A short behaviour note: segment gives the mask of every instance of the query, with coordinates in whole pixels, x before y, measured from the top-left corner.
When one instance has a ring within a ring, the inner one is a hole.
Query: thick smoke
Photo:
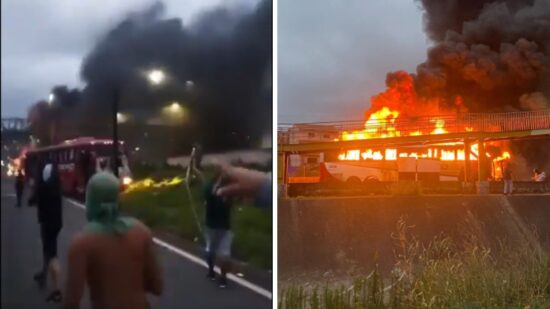
[[[521,103],[520,97],[537,93],[537,96],[550,97],[548,85],[550,78],[550,2],[546,0],[472,1],[446,1],[420,0],[425,12],[424,16],[426,31],[435,44],[428,52],[428,60],[417,67],[416,87],[421,96],[436,96],[442,99],[447,105],[458,96],[462,97],[467,110],[474,112],[484,112],[514,110],[520,110],[533,105]]]
[[[433,110],[444,111],[493,112],[549,108],[548,102],[550,97],[550,0],[470,0],[466,1],[444,0],[417,0],[424,11],[425,31],[434,44],[428,51],[426,61],[418,66],[416,73],[409,78],[405,77],[408,73],[402,71],[389,73],[387,79],[388,91],[372,98],[373,107],[378,106],[380,97],[387,94],[396,100],[401,110],[414,110],[407,99],[414,97],[416,104],[430,105]],[[405,95],[391,95],[406,88]],[[391,81],[403,81],[397,84]],[[405,88],[403,82],[407,83]]]
[[[85,90],[87,102],[96,111],[108,110],[116,90],[120,97],[121,109],[142,117],[144,121],[159,114],[163,107],[174,101],[180,102],[189,114],[190,126],[181,134],[187,137],[184,143],[189,144],[194,140],[203,143],[208,149],[250,146],[259,140],[261,136],[269,132],[271,115],[271,85],[265,85],[266,76],[270,71],[272,50],[272,1],[261,1],[254,10],[220,7],[203,14],[188,27],[184,27],[180,19],[164,19],[164,6],[159,2],[144,11],[131,15],[107,34],[86,58],[82,66],[81,76],[88,83]],[[158,67],[167,73],[168,79],[165,84],[152,87],[144,76],[147,71]]]
[[[386,80],[387,90],[373,97],[368,115],[383,106],[388,106],[401,111],[403,115],[412,117],[428,114],[445,114],[459,112],[496,112],[546,109],[550,107],[550,0],[417,0],[424,13],[425,31],[433,43],[427,54],[427,60],[417,66],[416,74],[412,74],[402,71],[389,73]],[[550,167],[550,141],[528,141],[520,143],[512,143],[512,150],[525,156],[528,162],[534,165]]]
[[[424,17],[426,31],[435,44],[428,52],[428,60],[417,68],[416,88],[422,96],[438,96],[449,106],[449,102],[458,96],[462,98],[466,110],[474,112],[491,112],[521,110],[535,110],[549,108],[550,88],[550,1],[544,0],[471,1],[454,1],[420,0],[425,11]],[[545,140],[517,142],[510,144],[515,153],[524,156],[529,167],[550,168],[550,142]]]
[[[171,130],[172,143],[180,154],[194,142],[201,142],[207,152],[232,148],[257,146],[262,136],[270,132],[272,106],[271,102],[272,26],[272,1],[264,0],[252,8],[243,6],[225,7],[221,6],[200,14],[186,27],[179,18],[165,18],[163,3],[157,2],[142,11],[131,13],[102,37],[84,59],[81,68],[81,77],[86,85],[81,94],[58,86],[55,90],[63,100],[59,105],[73,117],[64,117],[66,122],[77,121],[77,135],[108,137],[111,131],[111,113],[113,100],[118,99],[120,112],[130,115],[132,130],[126,130],[121,125],[122,139],[132,139],[149,134],[151,121],[170,118],[164,111],[173,102],[178,102],[186,115],[184,124]],[[162,69],[167,75],[166,81],[160,85],[150,85],[146,74],[153,69]],[[134,136],[124,136],[125,132]]]

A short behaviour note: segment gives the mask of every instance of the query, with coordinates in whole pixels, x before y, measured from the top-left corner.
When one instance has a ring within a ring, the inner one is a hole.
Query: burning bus
[[[480,155],[478,142],[451,141],[430,142],[430,136],[469,132],[476,130],[499,129],[497,124],[486,125],[482,128],[476,128],[479,121],[463,120],[460,115],[428,116],[412,118],[399,118],[400,112],[385,107],[377,111],[370,113],[362,128],[349,130],[341,125],[338,137],[333,139],[332,142],[363,140],[401,139],[402,144],[396,143],[383,146],[368,148],[343,149],[336,151],[319,153],[316,157],[311,154],[290,156],[290,169],[288,182],[292,183],[341,181],[346,182],[389,182],[406,180],[421,181],[478,181],[478,162],[481,155],[488,164],[484,165],[484,174],[495,180],[501,179],[504,166],[511,157],[507,141],[485,141]],[[288,131],[290,135],[289,140],[300,141],[305,139],[296,136],[316,136],[311,131],[314,126],[301,126]],[[407,137],[421,137],[425,137],[422,142],[416,144],[406,140]],[[334,131],[335,125],[323,128],[324,124],[317,127],[318,132]],[[307,139],[305,143],[318,143],[323,141]],[[297,128],[308,128],[307,132],[296,132]],[[317,171],[312,173],[312,166],[316,166]]]

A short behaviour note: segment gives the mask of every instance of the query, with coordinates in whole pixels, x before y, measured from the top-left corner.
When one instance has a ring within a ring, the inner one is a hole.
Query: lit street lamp
[[[52,93],[50,93],[48,97],[48,104],[50,105],[54,102],[55,98],[55,95]]]
[[[150,82],[154,85],[158,85],[162,83],[165,79],[165,74],[162,70],[156,69],[152,70],[148,73],[148,78]]]
[[[120,123],[125,123],[128,119],[128,115],[124,114],[119,112],[118,114],[117,112],[117,122]]]
[[[180,104],[176,102],[173,102],[170,106],[170,111],[173,113],[177,113],[181,112],[182,108]]]

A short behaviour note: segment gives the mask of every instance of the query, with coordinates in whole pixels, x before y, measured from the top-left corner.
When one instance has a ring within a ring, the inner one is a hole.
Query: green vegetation
[[[121,208],[124,212],[141,220],[152,229],[169,232],[188,240],[202,242],[202,237],[199,233],[196,220],[194,219],[193,208],[197,211],[199,222],[204,226],[204,209],[201,184],[197,180],[191,184],[192,201],[189,195],[184,183],[159,187],[152,186],[144,187],[124,193],[121,198]],[[264,269],[272,269],[272,217],[271,212],[253,207],[249,201],[237,201],[234,208],[232,225],[235,236],[233,246],[234,256],[238,259]],[[176,176],[183,178],[184,174],[181,169],[165,170],[151,174],[156,181]],[[211,178],[211,172],[206,171],[205,176]]]
[[[472,239],[460,246],[448,238],[436,237],[428,246],[423,247],[416,241],[401,242],[401,253],[390,278],[383,280],[377,269],[367,276],[358,278],[349,284],[302,286],[292,286],[282,289],[279,295],[279,309],[380,308],[550,308],[550,254],[546,252],[538,252],[527,247],[510,249],[504,245],[494,252],[482,246]],[[399,236],[400,241],[407,238]]]

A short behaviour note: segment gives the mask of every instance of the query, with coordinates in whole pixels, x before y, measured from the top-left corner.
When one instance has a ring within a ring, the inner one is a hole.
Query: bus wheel
[[[366,183],[377,183],[380,181],[376,178],[372,177],[369,177],[365,178],[363,182]]]
[[[358,177],[354,176],[350,177],[349,177],[346,182],[349,183],[361,183],[361,181]]]

